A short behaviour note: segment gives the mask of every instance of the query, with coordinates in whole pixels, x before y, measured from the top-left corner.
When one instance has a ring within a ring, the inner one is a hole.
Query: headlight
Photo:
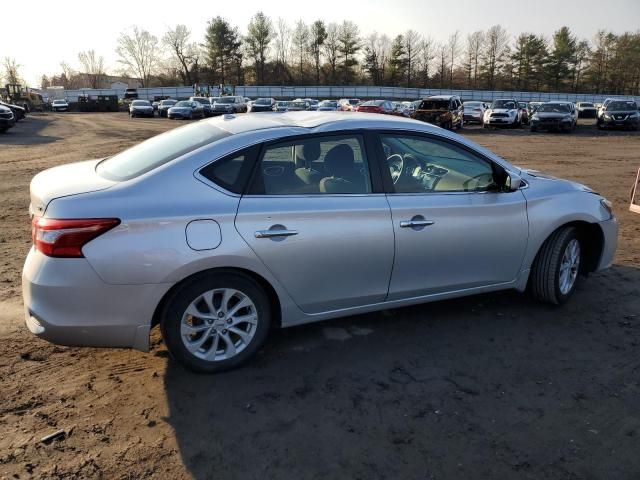
[[[611,115],[607,113],[605,113],[604,116],[605,119],[611,119]]]
[[[603,208],[608,212],[610,216],[609,218],[613,218],[614,217],[613,208],[612,202],[604,198],[601,198],[600,202]]]
[[[636,112],[631,114],[630,113],[629,118],[638,118],[639,115],[638,112]]]

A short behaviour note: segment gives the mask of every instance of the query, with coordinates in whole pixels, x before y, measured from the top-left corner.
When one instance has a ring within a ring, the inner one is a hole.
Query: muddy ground
[[[49,478],[342,479],[640,479],[640,216],[627,212],[627,194],[640,161],[640,134],[633,132],[598,132],[590,122],[583,122],[574,134],[530,134],[527,130],[490,132],[467,127],[463,134],[521,166],[531,167],[590,185],[613,201],[622,227],[614,267],[581,283],[573,299],[562,309],[539,305],[524,295],[506,292],[340,319],[276,332],[250,366],[217,376],[193,375],[171,361],[157,333],[151,354],[132,351],[57,347],[33,337],[23,325],[20,292],[20,269],[29,246],[28,185],[31,177],[42,169],[72,161],[106,156],[177,124],[164,119],[131,120],[124,114],[45,114],[31,117],[0,137],[0,478]],[[61,428],[67,435],[45,446],[40,438]]]

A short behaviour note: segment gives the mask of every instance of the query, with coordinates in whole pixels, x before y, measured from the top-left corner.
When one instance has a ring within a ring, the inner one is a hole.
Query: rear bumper
[[[610,267],[613,261],[617,247],[618,237],[618,220],[614,217],[610,219],[599,223],[603,233],[604,241],[603,249],[599,263],[596,269],[596,271],[602,270]]]
[[[154,310],[172,284],[114,285],[104,283],[84,258],[54,258],[45,256],[32,248],[27,257],[23,271],[22,285],[26,325],[33,334],[52,343],[70,346],[117,347],[133,348],[144,351],[149,350],[149,334]]]

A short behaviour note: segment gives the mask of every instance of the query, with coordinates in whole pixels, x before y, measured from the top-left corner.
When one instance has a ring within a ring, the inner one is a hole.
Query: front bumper
[[[598,223],[603,233],[604,241],[601,257],[597,267],[596,271],[602,270],[610,267],[613,261],[617,247],[618,237],[618,221],[616,217],[612,217],[611,219],[604,221]]]
[[[149,333],[154,312],[161,299],[172,285],[167,284],[117,285],[104,283],[85,258],[56,258],[48,257],[32,248],[27,257],[23,270],[22,285],[26,325],[33,334],[52,343],[69,346],[122,347],[149,351]]]
[[[154,111],[152,110],[133,110],[130,112],[132,116],[147,117],[154,117]]]
[[[632,127],[638,127],[640,124],[640,119],[638,116],[631,118],[628,115],[621,119],[618,119],[614,117],[608,119],[603,116],[601,121],[601,125],[605,127],[621,127],[625,128]]]
[[[0,128],[10,128],[14,126],[15,124],[15,120],[13,117],[9,119],[5,118],[0,118]]]
[[[464,113],[463,116],[463,120],[466,122],[473,122],[482,123],[482,114],[480,113],[476,114],[470,113]]]
[[[506,117],[489,117],[484,123],[488,125],[495,126],[501,126],[514,125],[516,122],[516,118]]]

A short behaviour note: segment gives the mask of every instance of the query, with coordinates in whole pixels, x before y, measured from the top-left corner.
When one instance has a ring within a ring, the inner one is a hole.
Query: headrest
[[[324,162],[325,170],[335,177],[344,177],[353,174],[355,160],[354,159],[354,153],[352,148],[349,145],[341,144],[334,147],[325,155]]]

